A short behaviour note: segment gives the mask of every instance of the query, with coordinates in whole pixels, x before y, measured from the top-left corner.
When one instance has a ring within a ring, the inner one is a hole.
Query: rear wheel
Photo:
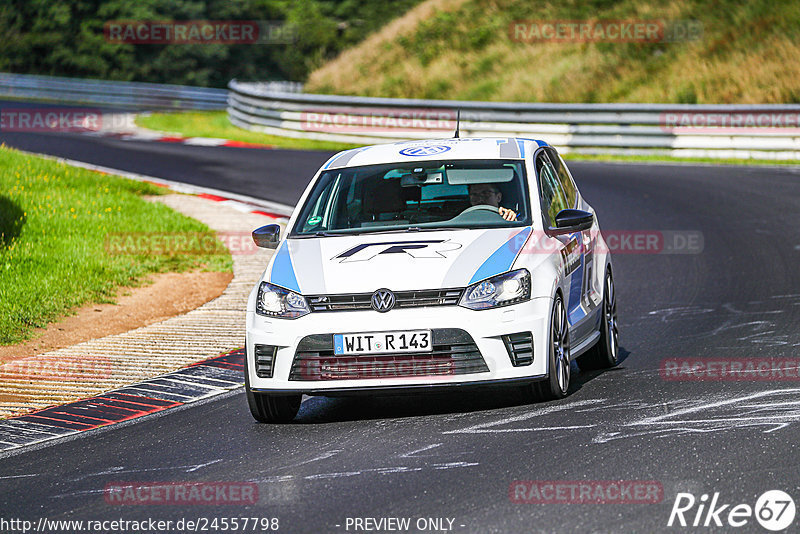
[[[616,306],[616,293],[610,269],[606,274],[603,301],[603,315],[601,321],[600,338],[596,344],[584,354],[576,359],[581,370],[588,370],[610,368],[616,366],[618,362],[619,344],[619,336]]]
[[[561,294],[556,294],[551,313],[548,352],[548,375],[546,379],[530,384],[525,392],[536,400],[555,400],[565,397],[568,391],[571,373],[570,356],[569,331],[566,311]]]
[[[302,398],[301,394],[292,395],[274,396],[253,392],[250,387],[249,378],[247,352],[245,349],[245,363],[244,367],[245,379],[245,387],[247,400],[250,411],[255,420],[262,423],[286,423],[292,421],[296,416],[299,411]]]

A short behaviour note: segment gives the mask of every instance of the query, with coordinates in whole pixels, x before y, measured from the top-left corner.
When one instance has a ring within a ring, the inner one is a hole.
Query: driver
[[[502,194],[496,185],[489,183],[477,183],[468,185],[470,202],[472,206],[481,205],[488,205],[498,209],[498,213],[507,221],[516,221],[517,215],[514,211],[500,206],[502,198]]]

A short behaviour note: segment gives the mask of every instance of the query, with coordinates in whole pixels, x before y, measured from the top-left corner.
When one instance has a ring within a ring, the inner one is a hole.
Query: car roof
[[[493,136],[483,138],[455,138],[418,140],[366,146],[340,152],[329,159],[322,168],[325,169],[391,163],[401,163],[430,160],[498,159],[523,159],[532,151],[541,146],[550,146],[546,142],[533,139],[509,137],[497,138]]]

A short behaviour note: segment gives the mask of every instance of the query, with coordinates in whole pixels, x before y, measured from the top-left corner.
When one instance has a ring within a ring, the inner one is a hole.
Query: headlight
[[[531,277],[528,269],[520,269],[484,280],[468,287],[458,305],[475,310],[479,310],[505,306],[522,302],[530,298],[531,286]]]
[[[260,315],[274,317],[293,319],[306,315],[311,311],[304,297],[299,294],[267,282],[262,282],[259,287],[256,305],[256,312]]]

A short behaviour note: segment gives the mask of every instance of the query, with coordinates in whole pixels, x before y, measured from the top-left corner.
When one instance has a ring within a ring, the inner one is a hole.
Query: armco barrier
[[[231,122],[242,128],[285,136],[358,143],[370,143],[453,136],[457,109],[461,112],[460,132],[462,136],[515,136],[544,139],[566,152],[600,154],[660,154],[693,157],[800,159],[800,105],[580,104],[543,104],[375,98],[283,92],[267,85],[233,80],[229,83],[228,112]]]
[[[8,98],[24,100],[39,100],[53,102],[86,104],[103,107],[136,110],[202,110],[225,109],[227,92],[223,89],[133,82],[124,82],[18,74],[0,73],[0,98]]]
[[[0,73],[0,97],[30,101],[37,100],[52,102],[87,104],[96,106],[132,110],[205,110],[226,109],[228,91],[224,89],[134,82],[125,82],[4,73]],[[302,90],[301,84],[289,82],[266,82],[258,86],[271,91],[289,92]]]

